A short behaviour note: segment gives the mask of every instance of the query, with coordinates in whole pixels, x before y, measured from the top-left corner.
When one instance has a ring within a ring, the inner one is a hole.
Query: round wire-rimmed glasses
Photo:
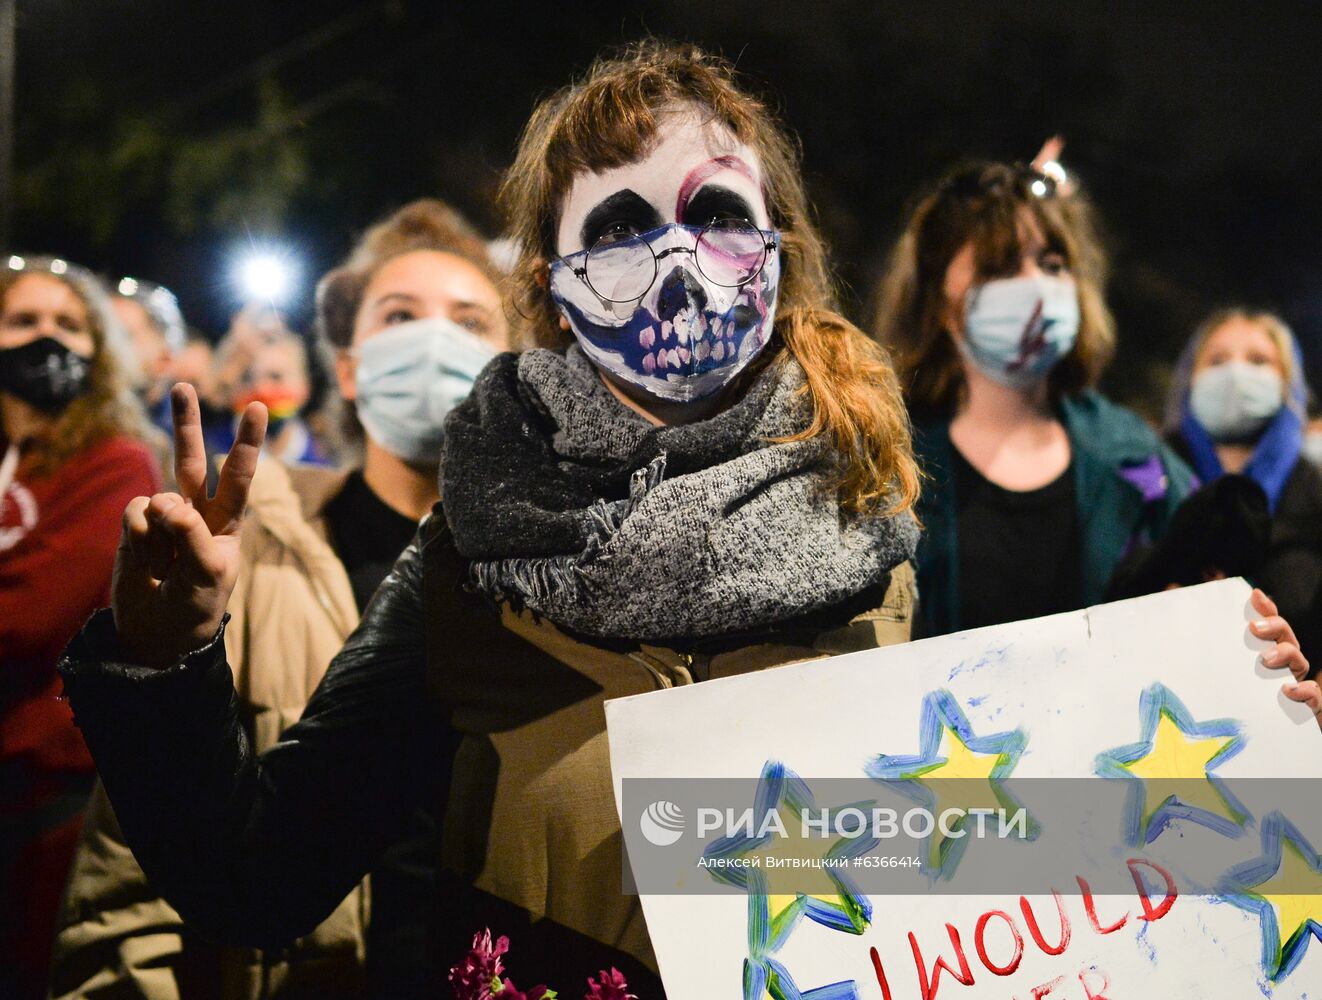
[[[559,262],[581,279],[596,296],[607,302],[624,303],[635,301],[645,296],[658,276],[662,258],[677,253],[693,254],[699,272],[715,284],[736,289],[750,282],[761,270],[769,254],[777,249],[777,232],[760,230],[746,219],[714,220],[703,228],[673,222],[639,234],[605,234],[589,249],[558,258]],[[694,235],[694,247],[672,246],[658,252],[651,244],[675,228]]]

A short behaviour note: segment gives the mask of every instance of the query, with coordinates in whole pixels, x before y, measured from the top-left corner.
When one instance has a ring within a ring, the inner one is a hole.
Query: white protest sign
[[[1322,736],[1309,709],[1279,693],[1288,673],[1261,667],[1247,583],[1230,580],[1045,618],[804,663],[608,702],[606,709],[617,802],[658,963],[670,1000],[730,998],[1092,1000],[1322,997],[1322,783],[1274,779],[1322,779]],[[757,791],[742,800],[751,809],[694,807],[677,792],[652,793],[650,782],[696,779],[736,779]],[[820,834],[815,888],[779,890],[780,868],[809,864],[776,859],[802,819],[802,835]],[[863,783],[868,799],[832,799],[835,778]],[[1010,836],[973,837],[973,819],[1010,823]],[[657,890],[653,858],[687,857]],[[908,841],[886,838],[924,810],[936,823],[913,822]]]

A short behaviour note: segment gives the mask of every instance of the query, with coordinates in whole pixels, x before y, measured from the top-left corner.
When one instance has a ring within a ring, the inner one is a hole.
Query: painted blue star
[[[822,869],[836,891],[833,901],[801,893],[791,898],[787,905],[770,914],[769,902],[771,896],[763,870],[755,868],[713,866],[706,869],[717,881],[745,890],[754,898],[750,905],[750,940],[756,956],[777,950],[801,916],[833,929],[860,935],[871,920],[871,904],[844,868]],[[765,763],[755,794],[751,833],[743,832],[714,841],[703,853],[707,860],[745,857],[771,845],[777,836],[773,830],[757,835],[765,826],[766,816],[788,810],[793,817],[805,812],[819,813],[811,791],[803,780],[776,760]],[[833,859],[857,858],[867,854],[880,843],[874,836],[843,837],[821,855]],[[871,802],[860,804],[870,810]]]
[[[929,693],[922,702],[919,727],[920,752],[915,755],[879,755],[865,765],[865,772],[875,780],[909,798],[936,816],[942,811],[938,806],[942,795],[977,792],[980,799],[1014,814],[1022,806],[1003,784],[1018,763],[1027,746],[1027,735],[1020,729],[978,737],[954,696],[945,689]],[[928,871],[935,878],[952,879],[970,837],[940,837],[936,830],[924,839],[924,858],[932,863]],[[1036,838],[1038,828],[1030,818],[1026,828],[1029,840]],[[956,831],[965,825],[966,819],[951,825]],[[976,804],[967,802],[960,805],[966,809]],[[939,783],[948,780],[960,782],[948,785]],[[976,785],[985,782],[986,788],[979,790]]]
[[[1197,823],[1228,837],[1240,837],[1250,816],[1213,770],[1240,752],[1246,742],[1239,723],[1228,718],[1197,722],[1177,696],[1162,684],[1154,684],[1142,693],[1139,704],[1141,741],[1099,753],[1095,761],[1095,773],[1106,779],[1127,781],[1130,785],[1121,830],[1126,843],[1133,847],[1153,842],[1173,820],[1182,819]]]
[[[744,1000],[762,1000],[769,995],[775,1000],[861,1000],[855,981],[844,981],[804,991],[799,990],[785,966],[771,958],[764,958],[760,960],[747,959],[744,966]]]
[[[1261,826],[1262,856],[1231,869],[1218,889],[1229,902],[1258,916],[1261,922],[1262,936],[1261,960],[1264,971],[1275,983],[1281,981],[1301,962],[1312,937],[1322,940],[1322,858],[1296,827],[1277,811],[1264,817]]]
[[[857,987],[852,980],[801,991],[786,968],[770,956],[782,946],[802,917],[843,933],[862,934],[872,919],[871,903],[842,867],[822,870],[835,889],[831,898],[801,893],[783,897],[772,893],[763,869],[713,866],[706,870],[718,881],[746,891],[748,898],[748,937],[750,954],[744,965],[744,1000],[763,1000],[768,994],[775,1000],[858,1000]],[[715,841],[703,852],[706,860],[746,857],[772,845],[778,834],[766,828],[768,816],[786,810],[796,817],[806,810],[818,812],[812,792],[804,781],[778,761],[766,762],[755,793],[751,830]],[[835,860],[865,856],[880,843],[876,837],[860,836],[838,840],[821,856]],[[872,803],[855,804],[871,809]],[[779,904],[773,914],[773,899]]]

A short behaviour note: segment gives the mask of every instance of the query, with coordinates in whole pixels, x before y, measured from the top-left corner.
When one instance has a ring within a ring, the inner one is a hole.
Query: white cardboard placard
[[[1064,614],[778,668],[609,702],[606,711],[617,802],[625,778],[756,778],[768,761],[779,761],[802,777],[857,777],[868,759],[920,752],[922,707],[940,692],[956,705],[976,738],[1020,730],[1027,742],[1014,764],[1014,777],[1097,777],[1099,754],[1143,741],[1143,706],[1152,715],[1154,693],[1175,698],[1186,722],[1234,721],[1240,741],[1234,754],[1207,769],[1220,778],[1322,778],[1322,739],[1308,707],[1288,701],[1279,689],[1288,674],[1263,668],[1257,654],[1267,646],[1248,633],[1250,587],[1238,578]],[[1161,916],[1145,921],[1139,896],[1100,896],[1093,902],[1101,925],[1129,916],[1117,931],[1097,933],[1077,891],[1060,902],[1073,929],[1068,947],[1053,956],[1034,944],[1016,897],[881,894],[869,897],[871,916],[862,934],[841,932],[809,919],[799,919],[786,939],[752,964],[772,959],[804,996],[910,1000],[1190,998],[1322,998],[1322,928],[1322,896],[1273,899],[1252,910],[1252,899],[1181,893]],[[745,960],[751,958],[748,900],[732,895],[643,895],[644,913],[670,1000],[734,1000],[745,995]],[[1322,829],[1295,817],[1295,803],[1246,801],[1236,847],[1244,864],[1271,867],[1271,846],[1300,871],[1293,847],[1322,847]],[[986,922],[982,941],[998,970],[1011,965],[1013,921],[1024,948],[1011,973],[990,972],[974,945],[978,920],[991,909],[1005,913]],[[1178,837],[1223,836],[1207,826],[1175,820],[1151,845],[1178,849]],[[1047,938],[1060,935],[1055,899],[1031,897]],[[995,856],[974,843],[959,863],[974,866]],[[947,924],[958,931],[970,981],[966,984]],[[1283,918],[1298,925],[1274,940],[1269,922]],[[937,982],[922,985],[940,956],[947,963]],[[1193,727],[1176,735],[1189,741],[1213,738]],[[641,818],[621,815],[626,834]]]

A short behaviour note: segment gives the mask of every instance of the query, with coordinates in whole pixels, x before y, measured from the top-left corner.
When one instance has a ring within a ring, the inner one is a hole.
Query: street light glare
[[[248,299],[276,303],[282,301],[290,290],[293,282],[293,269],[287,259],[275,253],[259,252],[241,259],[237,268],[237,282],[243,296]]]

